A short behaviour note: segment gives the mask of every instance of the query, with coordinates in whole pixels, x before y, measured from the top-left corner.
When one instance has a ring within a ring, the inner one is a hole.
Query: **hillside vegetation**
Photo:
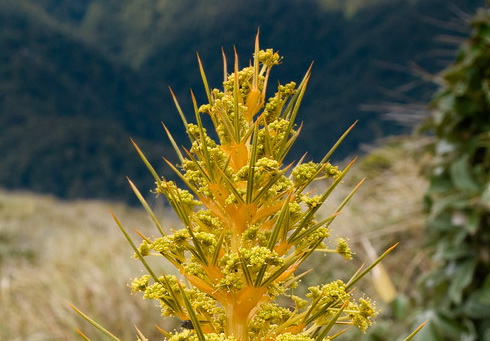
[[[385,101],[423,101],[431,92],[418,75],[414,77],[409,65],[412,61],[433,72],[453,56],[454,45],[435,42],[440,35],[462,35],[466,29],[464,13],[472,13],[484,0],[371,1],[362,3],[353,0],[343,3],[336,1],[289,1],[286,7],[282,1],[230,1],[216,0],[211,2],[138,0],[105,1],[1,0],[0,7],[0,145],[0,185],[10,188],[25,188],[69,198],[108,198],[112,200],[129,200],[121,175],[127,175],[144,188],[151,186],[129,143],[129,137],[133,137],[157,165],[168,148],[160,122],[164,121],[180,144],[181,126],[167,90],[168,85],[173,88],[187,113],[193,114],[188,89],[194,88],[199,101],[203,96],[195,55],[199,51],[212,87],[220,87],[221,47],[230,55],[235,44],[239,53],[249,54],[256,31],[260,26],[262,46],[280,50],[288,64],[288,72],[278,67],[271,80],[299,79],[314,60],[314,68],[300,118],[305,120],[304,132],[293,155],[297,158],[307,149],[313,158],[331,145],[346,128],[356,120],[360,123],[336,155],[338,159],[378,137],[403,132],[402,126],[385,119],[379,112],[359,110],[365,104],[379,104]]]

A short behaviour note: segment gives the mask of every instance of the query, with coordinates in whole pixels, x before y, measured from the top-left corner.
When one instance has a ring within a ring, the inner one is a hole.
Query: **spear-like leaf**
[[[261,283],[257,286],[263,287],[267,287],[269,285],[273,282],[287,270],[297,261],[297,257],[291,257],[290,259],[285,262],[282,266],[278,268],[268,277]]]
[[[197,58],[199,66],[199,68],[201,76],[205,90],[208,101],[212,106],[213,103],[213,98],[212,98],[210,90],[207,79],[199,54],[197,54]]]
[[[352,328],[350,327],[348,328],[346,328],[334,334],[329,336],[329,340],[333,340],[342,335],[350,329]]]
[[[184,183],[195,195],[199,196],[201,194],[200,193],[197,189],[181,172],[168,160],[164,158],[164,160],[167,164],[174,172],[175,174],[179,176],[179,177]]]
[[[172,336],[172,334],[166,331],[160,327],[156,325],[155,327],[156,327],[158,331],[162,333],[167,339],[170,339]]]
[[[291,111],[288,114],[287,118],[290,122],[294,122],[296,119],[297,114],[299,110],[301,103],[305,93],[307,85],[311,75],[311,71],[313,64],[311,64],[298,88],[298,90],[293,97],[291,104],[294,104]]]
[[[316,224],[306,229],[297,235],[296,237],[289,240],[290,243],[294,243],[304,238],[323,226],[325,226],[334,220],[339,213],[338,211],[327,218]]]
[[[137,334],[139,338],[139,340],[137,341],[149,341],[141,332],[136,326],[134,326],[137,332]]]
[[[364,183],[365,179],[364,177],[353,189],[341,203],[336,210],[335,213],[339,213],[345,206],[350,200],[360,187],[363,183]]]
[[[273,228],[272,233],[269,239],[267,247],[271,250],[273,250],[279,238],[280,232],[282,230],[287,229],[289,218],[289,210],[290,194],[287,201],[286,199],[285,201],[278,218]],[[256,277],[254,285],[259,286],[262,281],[268,266],[265,262],[259,270]]]
[[[404,341],[408,341],[412,339],[429,321],[426,321],[423,323],[412,332],[408,337],[404,339]]]
[[[342,306],[337,312],[330,320],[328,324],[325,325],[315,339],[315,341],[321,341],[325,339],[328,333],[335,324],[346,307],[348,306],[348,302],[347,302],[342,305]]]
[[[273,156],[273,151],[271,135],[269,129],[268,125],[265,119],[261,119],[260,118],[256,121],[260,124],[263,124],[264,128],[263,129],[264,133],[263,136],[264,142],[263,140],[264,155],[269,156],[269,155]]]
[[[79,334],[82,338],[83,339],[86,341],[93,341],[87,337],[82,331],[77,328],[75,329],[78,335]]]
[[[343,141],[347,136],[353,128],[354,128],[358,121],[355,121],[342,135],[331,148],[323,158],[320,162],[320,163],[324,163],[327,162],[338,147]]]
[[[353,287],[356,283],[368,273],[380,262],[390,253],[395,249],[398,244],[397,242],[396,244],[391,247],[384,252],[381,256],[362,272],[355,275],[350,279],[346,285],[346,290],[348,290]]]
[[[211,264],[213,265],[217,265],[218,263],[220,252],[222,246],[225,238],[225,234],[226,230],[223,229],[218,240],[217,244],[215,248],[215,251],[212,258]]]
[[[158,282],[158,278],[153,272],[151,268],[141,254],[138,248],[134,243],[124,227],[122,225],[113,212],[112,216],[119,228],[130,244],[133,250],[138,257],[138,258],[142,263],[143,265],[150,274],[155,281]]]
[[[240,91],[239,84],[238,56],[236,49],[234,47],[235,64],[234,62],[234,85],[233,89],[234,101],[233,100],[234,106],[234,121],[233,119],[234,134],[232,135],[236,143],[239,143],[240,139],[240,122],[239,117],[240,119],[239,111],[240,113],[239,105],[243,102]]]
[[[240,254],[240,263],[245,279],[248,286],[250,286],[254,285],[254,282],[252,278],[252,275],[248,267],[248,265],[245,259]]]
[[[280,114],[281,118],[283,118],[287,120],[294,120],[295,117],[294,117],[293,113],[295,105],[304,91],[310,77],[312,66],[311,64],[309,68],[303,78],[300,84],[297,88],[295,93],[291,98],[283,112]]]
[[[144,154],[138,146],[133,139],[130,139],[133,145],[137,151],[140,157],[155,179],[156,182],[159,183],[162,181],[160,177],[157,173],[153,167],[147,159]]]
[[[157,228],[163,237],[164,236],[167,235],[166,234],[158,219],[154,213],[152,209],[151,209],[146,201],[132,181],[128,178],[127,179],[133,191],[146,211]]]
[[[181,163],[185,162],[184,161],[184,158],[172,135],[168,129],[162,121],[162,125],[173,147]]]
[[[228,78],[228,74],[227,63],[226,55],[223,48],[221,50],[222,54],[223,66],[223,82],[226,82]],[[225,91],[226,93],[226,88]]]
[[[206,339],[203,332],[201,328],[200,322],[194,309],[182,286],[179,283],[179,288],[181,292],[181,296],[183,297],[184,303],[187,310],[197,336],[199,340],[200,341],[206,341]]]
[[[302,130],[303,124],[301,123],[299,127],[293,132],[287,142],[282,148],[283,149],[278,149],[277,156],[278,161],[283,162],[283,161],[291,149]]]
[[[121,339],[120,339],[106,329],[80,310],[73,305],[69,304],[70,307],[75,311],[82,317],[97,329],[106,336],[115,341],[121,341]],[[87,340],[89,339],[85,337]]]
[[[227,189],[233,194],[236,199],[240,204],[244,204],[245,202],[241,195],[236,188],[236,185],[233,180],[229,178],[225,172],[222,169],[218,168],[219,172],[221,175],[221,180],[225,182],[227,185]]]
[[[258,124],[254,124],[254,131],[253,136],[252,149],[251,154],[249,160],[249,167],[248,171],[247,184],[246,203],[248,204],[252,202],[254,188],[255,172],[255,164],[257,160],[258,142]]]
[[[181,118],[183,123],[187,130],[188,123],[186,119],[182,109],[172,89],[169,86],[169,90],[171,94],[173,100],[177,110]],[[190,135],[189,135],[190,138],[192,142],[192,139]]]
[[[184,148],[184,150],[188,158],[193,162],[195,166],[203,177],[205,178],[208,183],[211,183],[211,178],[207,171],[202,167],[200,163],[193,155],[190,151]]]
[[[273,227],[271,235],[270,235],[267,247],[272,250],[277,243],[281,234],[280,232],[286,230],[289,225],[289,206],[292,194],[290,193],[284,203],[282,207],[278,217]]]
[[[200,139],[199,143],[201,147],[202,156],[206,165],[208,170],[212,170],[213,169],[211,165],[211,159],[209,153],[209,148],[207,142],[207,137],[204,131],[203,123],[202,122],[200,113],[198,111],[196,98],[191,90],[191,96],[195,112],[196,120],[199,131],[200,137]],[[213,172],[209,172],[209,175],[211,179],[212,182],[213,180]]]
[[[254,46],[254,52],[253,73],[252,88],[254,89],[258,89],[259,68],[259,32],[260,34],[259,30],[256,35]],[[264,90],[265,92],[266,85],[264,85]]]
[[[290,136],[293,128],[297,113],[306,89],[307,84],[311,74],[310,71],[312,66],[310,66],[295,94],[288,104],[288,105],[283,113],[285,119],[290,122],[285,130],[285,136]],[[279,155],[285,155],[284,152],[288,144],[288,139],[284,139],[280,146],[278,147]]]

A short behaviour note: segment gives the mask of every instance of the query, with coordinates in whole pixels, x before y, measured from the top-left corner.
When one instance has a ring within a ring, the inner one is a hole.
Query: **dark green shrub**
[[[431,104],[432,114],[424,127],[435,134],[431,150],[433,161],[428,170],[430,185],[426,194],[426,202],[428,210],[427,235],[432,256],[435,266],[424,280],[427,309],[432,322],[430,328],[425,328],[423,340],[490,340],[490,9],[481,9],[472,20],[473,31],[469,40],[462,45],[454,64],[445,70],[441,78],[443,85]]]

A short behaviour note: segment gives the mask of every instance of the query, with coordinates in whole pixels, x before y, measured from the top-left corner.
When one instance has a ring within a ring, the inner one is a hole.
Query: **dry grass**
[[[159,319],[159,310],[149,301],[142,301],[140,297],[131,296],[127,284],[131,278],[140,274],[141,265],[131,258],[133,252],[111,217],[111,210],[129,227],[135,227],[151,235],[154,231],[144,212],[121,205],[95,201],[63,202],[47,196],[1,191],[0,196],[0,308],[0,339],[13,341],[70,340],[79,339],[75,336],[74,327],[79,326],[90,335],[98,335],[69,308],[68,301],[99,321],[110,330],[126,340],[136,339],[133,324],[142,328],[149,335],[160,335],[153,326]]]
[[[404,277],[411,278],[410,272],[419,266],[420,259],[412,257],[418,252],[418,247],[424,227],[423,196],[428,185],[426,179],[421,176],[422,161],[416,159],[415,155],[420,156],[421,147],[424,141],[406,138],[395,138],[386,141],[382,147],[370,149],[368,154],[360,159],[343,186],[332,195],[332,204],[340,202],[345,196],[361,179],[365,178],[365,181],[352,199],[342,211],[336,220],[334,229],[339,236],[347,236],[363,261],[369,262],[371,247],[379,253],[396,243],[400,243],[393,255],[383,262],[386,266],[391,267],[391,263],[395,263],[392,269],[395,274],[400,274],[400,268],[397,264],[402,254],[411,255],[404,263]]]

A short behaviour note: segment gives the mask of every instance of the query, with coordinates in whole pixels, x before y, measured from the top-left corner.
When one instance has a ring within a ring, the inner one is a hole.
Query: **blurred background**
[[[411,291],[415,274],[427,253],[421,250],[420,236],[424,226],[422,198],[428,182],[420,173],[423,157],[412,157],[424,142],[421,138],[405,137],[428,114],[427,105],[437,88],[433,76],[454,61],[458,47],[470,34],[469,21],[485,0],[176,0],[0,0],[0,341],[76,340],[76,325],[98,341],[99,336],[67,307],[69,300],[125,340],[135,340],[134,323],[152,340],[161,339],[153,324],[172,329],[174,321],[160,323],[159,309],[135,296],[131,298],[126,283],[140,274],[141,266],[130,259],[133,253],[115,226],[110,213],[115,212],[123,224],[152,236],[151,224],[139,208],[125,177],[129,176],[150,199],[153,180],[129,141],[132,137],[163,176],[173,176],[160,157],[173,160],[174,153],[162,127],[162,122],[170,129],[179,144],[188,145],[168,88],[173,89],[189,119],[194,115],[189,93],[192,88],[200,104],[205,98],[195,53],[199,53],[212,88],[222,87],[222,48],[232,61],[234,47],[238,51],[241,67],[248,64],[258,28],[262,47],[280,51],[284,63],[273,69],[270,84],[300,80],[313,61],[313,72],[298,119],[305,124],[290,158],[297,160],[307,150],[311,159],[318,161],[345,130],[358,119],[358,124],[333,157],[340,164],[354,155],[363,156],[344,189],[333,196],[327,209],[335,206],[363,176],[369,179],[337,221],[335,236],[348,236],[360,251],[352,265],[339,260],[317,272],[305,283],[326,282],[326,278],[348,278],[361,264],[399,240],[404,242],[385,264],[392,279],[376,279],[381,289],[368,285],[364,289],[383,304],[383,290],[395,283],[398,294]],[[394,335],[406,336],[414,326],[407,318],[395,329],[393,320],[403,320],[408,308],[401,298],[395,305],[383,307],[386,314],[372,334],[365,336],[365,340],[395,340]],[[166,226],[180,228],[171,212],[160,202],[151,202]],[[361,340],[358,333],[352,339]]]
[[[254,37],[260,27],[262,47],[278,49],[286,65],[275,67],[271,82],[299,81],[313,61],[313,74],[299,118],[306,125],[293,153],[294,158],[308,151],[313,159],[321,156],[353,121],[360,121],[335,157],[342,159],[377,139],[410,131],[403,125],[387,116],[382,104],[407,103],[412,105],[413,115],[403,120],[417,119],[418,111],[415,104],[425,104],[435,86],[426,78],[453,60],[459,37],[468,35],[467,19],[484,0],[293,0],[289,1],[103,0],[0,0],[0,187],[11,189],[21,188],[65,198],[98,198],[127,201],[133,198],[126,183],[125,175],[145,189],[152,185],[129,141],[130,136],[138,142],[156,166],[162,165],[161,156],[171,158],[173,154],[161,125],[163,121],[182,145],[186,143],[178,114],[170,97],[168,87],[172,88],[190,118],[193,114],[189,93],[191,87],[202,104],[204,94],[196,60],[196,52],[201,57],[212,87],[220,87],[222,78],[221,48],[231,57],[235,46],[241,57],[241,65],[246,65],[253,51]],[[164,167],[160,172],[169,175]]]

